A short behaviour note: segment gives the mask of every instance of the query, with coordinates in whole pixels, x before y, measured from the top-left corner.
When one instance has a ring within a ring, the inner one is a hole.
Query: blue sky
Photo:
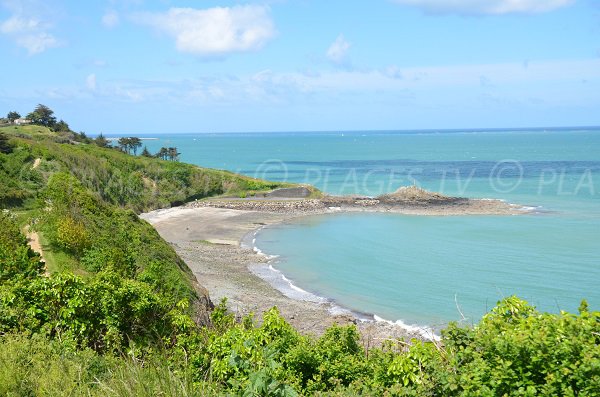
[[[2,71],[0,81],[0,115],[14,109],[25,114],[38,103],[47,104],[77,131],[115,133],[418,129],[600,125],[600,2],[593,0],[387,0],[224,2],[208,1],[132,0],[84,1],[0,0],[0,47]]]

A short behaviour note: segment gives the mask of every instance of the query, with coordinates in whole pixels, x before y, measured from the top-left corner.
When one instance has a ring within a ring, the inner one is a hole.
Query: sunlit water
[[[500,198],[535,208],[535,214],[523,216],[474,216],[428,217],[385,214],[342,214],[309,217],[266,229],[258,234],[256,244],[264,252],[279,256],[272,264],[298,286],[350,309],[410,323],[439,326],[463,316],[475,322],[502,297],[515,294],[548,311],[575,310],[584,297],[592,307],[600,310],[600,191],[600,129],[567,130],[432,132],[375,132],[164,135],[157,140],[145,141],[152,152],[163,146],[178,146],[183,161],[273,180],[310,183],[332,194],[364,194],[373,196],[394,190],[401,185],[413,184],[452,195],[486,198]]]

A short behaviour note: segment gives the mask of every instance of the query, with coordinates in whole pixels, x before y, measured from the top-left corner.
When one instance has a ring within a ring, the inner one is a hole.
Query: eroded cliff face
[[[197,281],[194,276],[192,283],[197,295],[197,299],[193,300],[193,320],[200,326],[206,326],[210,324],[210,312],[214,309],[214,305],[210,297],[209,291]]]

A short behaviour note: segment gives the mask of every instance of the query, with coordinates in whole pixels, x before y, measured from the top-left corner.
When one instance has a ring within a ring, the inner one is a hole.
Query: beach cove
[[[254,247],[254,237],[262,228],[313,215],[352,213],[391,213],[420,216],[518,215],[525,213],[527,209],[498,200],[478,200],[448,197],[424,191],[415,187],[399,189],[397,196],[389,195],[376,198],[360,197],[326,197],[318,199],[301,199],[290,197],[240,199],[232,198],[200,200],[182,206],[145,213],[140,216],[153,225],[162,237],[171,245],[192,271],[199,283],[208,290],[214,304],[227,297],[229,309],[241,317],[253,312],[260,320],[261,313],[276,305],[284,318],[300,331],[307,334],[321,335],[332,324],[356,324],[367,343],[379,343],[387,339],[406,338],[436,339],[437,335],[429,328],[380,320],[369,313],[357,313],[340,307],[333,301],[311,294],[296,287],[270,265],[270,257],[262,253]]]

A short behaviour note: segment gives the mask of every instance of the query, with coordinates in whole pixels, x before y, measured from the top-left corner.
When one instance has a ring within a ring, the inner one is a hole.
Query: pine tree
[[[181,153],[178,152],[176,147],[169,147],[167,150],[167,155],[170,161],[178,161],[178,158]]]
[[[147,147],[148,146],[144,146],[143,150],[141,154],[141,156],[146,157],[153,157],[151,153],[149,151]]]
[[[28,114],[27,118],[31,120],[35,124],[42,125],[51,128],[55,127],[56,121],[56,117],[54,117],[54,112],[48,107],[42,104],[38,104],[34,111]]]
[[[130,153],[130,138],[124,137],[123,138],[119,138],[117,142],[119,147],[123,152]]]
[[[104,137],[102,133],[100,133],[94,140],[94,142],[97,146],[102,147],[108,147],[109,145],[109,141]]]
[[[129,147],[133,152],[134,155],[137,155],[137,151],[142,145],[141,139],[136,137],[130,137],[129,140]]]
[[[159,151],[160,152],[157,152],[155,156],[158,158],[165,160],[167,159],[168,153],[168,149],[164,147],[161,147]]]
[[[12,111],[8,113],[6,118],[11,122],[9,123],[15,123],[13,122],[21,117],[21,116],[18,112],[14,111]]]

